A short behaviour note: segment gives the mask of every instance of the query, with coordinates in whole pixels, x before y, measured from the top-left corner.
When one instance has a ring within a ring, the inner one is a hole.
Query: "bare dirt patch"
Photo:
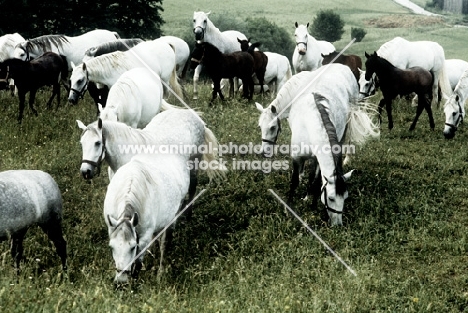
[[[431,26],[445,23],[442,17],[427,16],[409,15],[389,15],[377,18],[369,19],[365,20],[366,25],[371,26],[378,28],[405,28],[420,27]]]

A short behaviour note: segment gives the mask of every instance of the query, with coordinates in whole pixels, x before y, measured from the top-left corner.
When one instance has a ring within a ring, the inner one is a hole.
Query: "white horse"
[[[8,59],[14,58],[14,53],[16,45],[21,42],[25,41],[25,40],[20,34],[16,33],[12,34],[7,34],[3,36],[0,37],[0,62],[3,62]],[[9,84],[9,86],[13,95],[14,83],[13,79],[8,79],[6,80],[0,79],[0,83]]]
[[[129,162],[132,157],[136,155],[147,154],[152,155],[168,153],[175,147],[177,151],[185,156],[191,175],[191,182],[189,190],[189,201],[194,197],[197,184],[197,172],[199,168],[205,171],[210,179],[217,177],[223,177],[226,169],[222,161],[217,160],[218,143],[215,136],[194,111],[183,109],[170,109],[156,115],[148,125],[142,130],[132,128],[125,124],[118,122],[97,120],[86,127],[81,121],[77,121],[79,127],[83,132],[80,140],[82,148],[82,163],[80,171],[84,179],[93,179],[96,169],[99,174],[102,161],[106,160],[109,166],[108,171],[110,181],[120,167]],[[187,211],[190,217],[190,210]]]
[[[463,120],[465,115],[465,104],[468,99],[468,69],[464,71],[464,72],[460,78],[458,83],[455,88],[453,94],[449,97],[444,106],[445,120],[445,125],[443,133],[446,139],[451,139],[454,137],[459,125]]]
[[[26,61],[37,57],[48,51],[54,52],[67,58],[69,68],[70,72],[73,68],[72,64],[80,64],[82,61],[87,49],[96,46],[105,42],[113,41],[121,37],[115,32],[99,29],[85,33],[79,36],[72,37],[61,35],[46,35],[18,43],[14,52],[14,57]]]
[[[68,98],[70,102],[76,103],[79,97],[82,97],[90,81],[111,87],[123,73],[133,68],[144,67],[148,68],[158,75],[166,85],[170,85],[176,94],[183,98],[182,89],[179,83],[175,69],[175,53],[173,47],[163,41],[157,40],[151,41],[143,42],[124,52],[118,51],[96,57],[73,68],[73,71],[70,79],[71,83],[71,90]]]
[[[297,22],[295,23],[296,29],[294,34],[296,46],[292,58],[292,63],[296,74],[302,71],[309,71],[314,70],[322,66],[323,55],[327,55],[337,50],[330,42],[317,40],[309,34],[308,29],[309,23],[306,25],[300,24],[299,26]]]
[[[48,174],[42,171],[36,170],[8,170],[0,173],[0,183],[1,187],[0,200],[0,241],[4,240],[11,239],[11,255],[15,259],[16,267],[19,271],[20,262],[23,256],[23,240],[29,228],[35,225],[39,226],[54,244],[57,253],[61,259],[63,269],[67,268],[66,261],[67,256],[66,247],[66,242],[63,237],[62,228],[62,218],[63,208],[62,197],[58,186],[54,179]]]
[[[158,39],[166,42],[170,44],[174,47],[175,51],[176,59],[176,70],[179,78],[184,79],[187,71],[190,64],[189,60],[190,54],[190,49],[188,44],[182,39],[178,37],[174,36],[163,36]]]
[[[178,212],[189,189],[190,175],[185,159],[171,155],[160,154],[155,156],[147,157],[137,156],[119,169],[108,186],[104,204],[103,215],[108,228],[109,242],[116,268],[115,283],[127,283],[131,272],[136,276],[141,268],[146,249],[155,235],[167,226]],[[160,264],[157,275],[159,279],[164,271],[164,257],[166,244],[170,239],[172,228],[168,228],[160,239]],[[141,252],[141,255],[134,261],[135,257]]]
[[[400,37],[395,37],[395,38],[383,44],[377,51],[377,55],[385,59],[397,68],[404,69],[417,66],[421,67],[431,72],[434,77],[434,81],[432,89],[433,97],[432,104],[438,104],[438,93],[439,86],[443,95],[450,96],[452,92],[447,74],[445,68],[445,55],[443,47],[438,44],[438,43],[430,41],[416,41],[412,42]],[[416,103],[414,99],[412,103]]]
[[[159,113],[162,107],[169,109],[168,104],[163,99],[163,88],[160,79],[157,77],[146,68],[134,68],[122,74],[114,85],[110,88],[106,107],[101,110],[100,117],[104,120],[119,121],[128,125],[134,128],[144,128],[152,119],[155,115]]]
[[[216,47],[223,53],[230,53],[238,51],[241,51],[238,39],[243,40],[247,40],[247,37],[239,31],[230,30],[222,32],[216,27],[208,17],[211,12],[206,13],[200,11],[194,12],[193,19],[193,31],[195,35],[195,40],[199,43],[206,42],[210,43]],[[202,69],[202,65],[198,65],[194,70],[193,83],[194,91],[193,99],[198,99],[198,83],[200,74]],[[230,97],[234,96],[234,90],[237,90],[237,80],[230,80]]]
[[[366,109],[365,104],[355,104],[358,94],[358,86],[355,78],[349,67],[341,64],[328,64],[313,72],[302,72],[293,76],[283,87],[279,92],[275,100],[266,108],[257,103],[257,108],[261,113],[259,120],[259,125],[261,129],[264,152],[266,156],[270,156],[281,129],[280,120],[287,118],[292,132],[291,143],[291,156],[293,160],[293,171],[288,200],[292,204],[293,194],[299,183],[299,177],[304,168],[304,161],[311,160],[309,185],[321,186],[321,200],[328,212],[332,225],[341,225],[344,202],[347,196],[345,181],[350,177],[351,172],[344,174],[342,167],[342,155],[344,142],[350,145],[363,145],[369,138],[379,136],[379,128],[373,122]],[[316,179],[321,171],[321,183]],[[313,194],[318,195],[315,189]]]

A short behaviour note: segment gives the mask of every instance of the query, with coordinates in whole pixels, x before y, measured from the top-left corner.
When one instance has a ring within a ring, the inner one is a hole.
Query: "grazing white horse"
[[[438,94],[438,88],[440,87],[442,94],[448,96],[452,95],[452,90],[450,86],[448,75],[445,69],[445,55],[443,47],[438,44],[438,43],[430,41],[414,41],[412,42],[400,37],[395,37],[395,38],[383,44],[377,51],[377,55],[387,60],[394,66],[400,69],[406,69],[418,66],[430,71],[434,77],[434,82],[432,88],[433,99],[431,104],[437,104],[439,99]],[[412,103],[417,103],[414,99]]]
[[[379,136],[379,128],[372,120],[364,104],[355,104],[358,96],[358,86],[355,78],[349,67],[341,64],[328,64],[312,72],[302,72],[293,76],[283,87],[279,92],[275,100],[266,108],[257,103],[257,109],[261,112],[259,123],[261,130],[264,153],[270,157],[281,129],[281,120],[287,117],[292,132],[291,143],[291,156],[293,160],[293,171],[288,199],[292,203],[294,192],[299,183],[299,177],[304,168],[304,162],[308,160],[312,161],[309,184],[323,188],[314,191],[315,196],[321,193],[321,200],[327,210],[332,225],[341,225],[344,202],[347,196],[345,181],[350,177],[351,173],[343,174],[342,161],[343,143],[355,145],[360,145],[364,143],[370,138]],[[321,171],[321,178],[318,182],[318,176]]]
[[[62,228],[62,216],[63,206],[61,194],[57,184],[51,176],[43,171],[35,170],[11,170],[0,172],[0,184],[1,188],[0,197],[0,241],[11,238],[11,252],[12,256],[15,260],[17,269],[19,270],[20,262],[23,256],[23,240],[27,231],[31,226],[38,225],[47,235],[50,240],[54,243],[57,253],[61,259],[63,269],[67,268],[66,261],[67,256],[66,247],[66,242],[63,237]]]
[[[73,70],[72,62],[79,65],[82,61],[86,51],[90,48],[106,42],[113,41],[121,37],[115,32],[99,29],[82,34],[82,35],[73,37],[61,35],[46,35],[18,43],[14,52],[14,57],[26,61],[37,57],[48,51],[54,52],[60,55],[64,55],[68,61],[69,71]]]
[[[166,42],[170,44],[174,47],[175,51],[176,59],[176,70],[179,78],[184,79],[187,71],[190,64],[189,60],[190,54],[190,49],[188,44],[182,39],[178,37],[174,36],[163,36],[158,39]]]
[[[171,87],[177,95],[183,98],[182,89],[179,83],[175,69],[175,53],[173,47],[163,41],[156,40],[143,42],[124,52],[118,51],[96,57],[73,68],[73,71],[70,79],[71,83],[71,88],[68,100],[75,103],[85,92],[90,81],[111,87],[123,73],[131,69],[141,67],[148,68],[160,77],[163,82]]]
[[[157,114],[158,114],[163,106],[168,110],[168,105],[163,99],[163,88],[160,79],[157,77],[146,68],[134,68],[122,74],[114,85],[110,88],[106,107],[101,110],[100,116],[102,120],[119,121],[128,125],[134,128],[144,128],[152,119]]]
[[[115,283],[127,283],[131,272],[136,276],[141,268],[146,249],[155,235],[167,226],[178,212],[189,189],[190,176],[186,161],[183,157],[171,155],[160,154],[155,156],[137,156],[119,169],[108,186],[104,204],[103,215],[108,228],[109,242],[116,268]],[[164,257],[166,244],[173,229],[168,229],[160,240],[160,264],[157,275],[159,279],[164,271]],[[141,252],[140,256],[134,261],[135,257]]]
[[[454,137],[457,130],[460,124],[463,120],[465,115],[465,104],[468,99],[468,69],[464,71],[464,72],[460,78],[458,83],[455,88],[453,94],[449,97],[444,106],[445,120],[445,125],[443,133],[446,139],[451,139]]]
[[[233,53],[231,52],[241,51],[238,39],[243,40],[247,40],[247,37],[239,31],[231,30],[221,32],[212,22],[208,17],[211,12],[206,13],[200,11],[194,12],[193,19],[193,31],[195,35],[195,40],[199,43],[206,42],[210,43],[216,47],[223,53]],[[193,99],[198,99],[198,83],[200,74],[202,69],[202,65],[198,65],[194,70],[193,83],[194,91]],[[231,98],[234,94],[234,90],[237,90],[237,80],[230,80],[230,89],[229,94]]]
[[[296,46],[292,58],[293,67],[296,74],[302,71],[309,71],[314,70],[322,66],[323,55],[327,55],[337,50],[335,48],[330,42],[317,40],[309,34],[308,29],[309,23],[306,25],[300,24],[299,26],[297,22],[295,23],[296,29],[294,34]]]

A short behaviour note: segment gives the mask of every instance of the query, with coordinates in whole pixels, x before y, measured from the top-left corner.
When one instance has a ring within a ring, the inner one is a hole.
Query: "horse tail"
[[[357,103],[351,103],[350,108],[350,112],[348,118],[345,139],[346,145],[354,145],[361,146],[366,143],[368,139],[380,137],[380,127],[378,123],[374,122],[372,115],[376,116],[378,113],[375,107],[371,102],[361,101]],[[348,158],[350,154],[354,153],[350,147],[346,147],[346,157]]]
[[[450,83],[446,69],[445,64],[443,65],[438,77],[438,83],[443,97],[447,97],[448,98],[452,95],[453,91],[451,87]]]
[[[162,99],[161,104],[161,111],[164,111],[172,109],[181,109],[178,107],[170,104],[164,99]]]
[[[209,128],[205,126],[204,140],[204,144],[208,152],[203,153],[202,160],[208,162],[205,164],[209,164],[207,171],[207,174],[210,180],[215,179],[221,179],[225,178],[226,173],[227,169],[225,165],[221,162],[218,159],[219,144],[217,139],[214,134]]]

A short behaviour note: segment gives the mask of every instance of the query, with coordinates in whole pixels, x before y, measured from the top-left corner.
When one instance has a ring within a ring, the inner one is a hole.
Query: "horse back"
[[[0,173],[0,186],[2,186],[0,193],[0,213],[2,217],[0,220],[0,238],[5,237],[8,233],[17,231],[25,228],[32,224],[39,223],[45,223],[51,219],[61,219],[62,213],[62,200],[60,191],[57,184],[51,176],[44,172],[36,170],[11,170]]]

